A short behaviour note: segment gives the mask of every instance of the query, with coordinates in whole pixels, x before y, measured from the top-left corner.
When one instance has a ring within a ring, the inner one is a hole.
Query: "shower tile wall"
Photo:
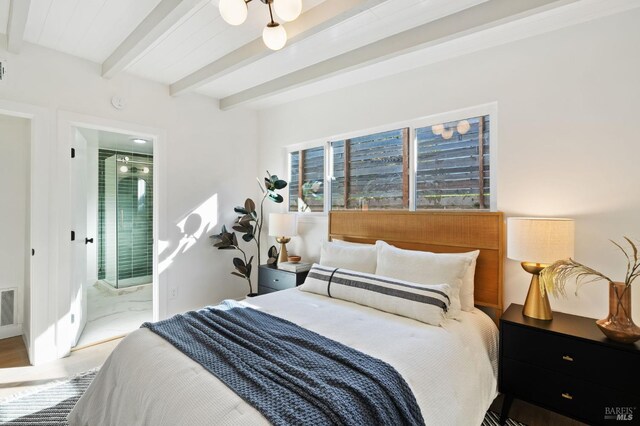
[[[99,277],[118,287],[124,287],[122,280],[138,277],[151,276],[153,268],[152,258],[153,254],[153,175],[152,156],[107,150],[99,150],[99,203],[98,212],[99,216],[98,231],[100,237],[98,247]],[[115,160],[125,156],[129,157],[130,162],[126,164],[128,171],[123,173],[120,169],[125,163]],[[146,174],[142,171],[145,167],[149,170]],[[143,164],[137,162],[150,163]]]
[[[116,211],[117,207],[116,198],[117,181],[116,164],[116,154],[111,154],[101,162],[102,169],[99,166],[99,189],[98,193],[99,205],[99,224],[98,228],[99,236],[99,256],[99,278],[104,279],[113,284],[117,283],[117,234]],[[99,150],[99,159],[102,153]]]

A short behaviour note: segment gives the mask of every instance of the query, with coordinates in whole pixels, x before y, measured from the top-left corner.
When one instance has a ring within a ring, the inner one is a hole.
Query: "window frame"
[[[409,157],[406,167],[407,177],[406,185],[407,193],[406,201],[403,195],[403,203],[407,202],[406,207],[401,208],[404,210],[408,210],[410,206],[411,192],[411,188],[410,177],[411,173],[410,168],[410,160],[412,156],[411,149],[411,128],[408,126],[398,128],[387,128],[381,132],[375,131],[368,133],[361,133],[356,136],[343,139],[334,139],[328,142],[328,150],[325,154],[329,156],[329,164],[327,170],[334,171],[333,162],[334,159],[333,144],[339,142],[344,142],[351,141],[358,138],[372,136],[397,131],[401,132],[403,136],[401,139],[401,146],[400,148],[403,152],[403,171],[405,158],[404,153],[406,152]],[[330,202],[329,211],[333,210],[333,193],[330,193],[331,198]],[[405,184],[404,176],[401,190],[404,196]],[[334,179],[334,177],[328,175],[328,179]],[[333,185],[331,185],[331,192],[333,189]],[[328,185],[333,182],[327,182]],[[391,210],[399,210],[397,209],[388,209]]]
[[[327,190],[327,174],[328,167],[327,156],[328,149],[327,148],[328,143],[325,138],[322,138],[292,145],[285,147],[287,159],[286,158],[287,168],[287,182],[291,182],[291,167],[292,163],[291,158],[291,153],[320,147],[324,147],[323,160],[324,165],[323,192],[324,196],[323,211],[309,212],[290,211],[290,191],[286,192],[285,200],[287,207],[287,213],[294,214],[306,217],[311,216],[325,216],[328,214],[327,203],[327,198],[331,195]]]
[[[483,116],[489,116],[489,145],[490,153],[489,157],[490,181],[490,206],[485,209],[474,209],[481,211],[497,211],[498,199],[497,189],[498,173],[497,165],[498,155],[498,109],[497,102],[484,104],[407,120],[400,121],[356,131],[347,132],[313,140],[285,147],[287,158],[287,173],[288,181],[291,182],[291,153],[311,148],[324,147],[324,203],[322,212],[288,212],[304,216],[327,216],[331,208],[332,193],[331,186],[333,167],[333,155],[331,142],[355,138],[402,128],[409,128],[409,206],[407,211],[416,211],[417,143],[417,128],[429,127],[436,124]],[[443,209],[449,211],[470,210],[468,209]],[[442,209],[419,209],[418,211],[438,210]],[[289,193],[287,193],[287,206],[289,206]]]

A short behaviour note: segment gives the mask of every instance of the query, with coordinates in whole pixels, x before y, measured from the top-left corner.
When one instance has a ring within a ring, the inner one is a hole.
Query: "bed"
[[[494,319],[478,309],[462,313],[460,320],[449,320],[441,328],[353,303],[293,289],[270,294],[247,300],[251,307],[287,320],[392,365],[410,386],[428,425],[460,425],[481,424],[486,411],[496,395],[498,331],[493,321],[502,311],[503,219],[501,213],[461,212],[331,212],[328,237],[345,241],[369,243],[379,239],[407,249],[440,252],[460,252],[479,248],[475,287],[475,304],[495,310]],[[128,335],[112,353],[89,388],[69,416],[70,425],[182,425],[269,424],[264,416],[197,363],[150,330],[143,328]]]

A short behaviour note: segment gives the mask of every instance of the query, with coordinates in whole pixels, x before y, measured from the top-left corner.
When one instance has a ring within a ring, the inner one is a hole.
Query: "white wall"
[[[248,292],[229,273],[231,269],[228,253],[218,253],[210,244],[208,236],[223,223],[231,224],[234,217],[232,207],[249,195],[255,196],[257,192],[255,180],[257,165],[255,148],[257,137],[257,113],[240,109],[222,113],[214,100],[199,95],[187,95],[175,98],[171,97],[166,86],[122,74],[111,80],[100,77],[100,65],[26,43],[21,54],[16,55],[0,50],[6,61],[7,80],[0,84],[0,99],[44,107],[49,115],[50,131],[47,135],[53,149],[51,168],[51,195],[56,191],[56,159],[66,155],[66,147],[56,141],[56,117],[62,110],[165,130],[164,166],[160,189],[161,217],[165,219],[159,225],[161,269],[162,279],[166,286],[162,294],[172,287],[178,288],[177,298],[166,301],[167,314],[195,308],[230,297],[239,298]],[[56,199],[51,199],[50,236],[52,241],[67,224],[59,223],[55,209]],[[57,273],[55,254],[51,251],[51,283],[47,291],[53,295],[59,283],[53,281]],[[56,322],[61,312],[40,312],[46,317],[39,325],[39,330]],[[109,104],[113,95],[124,97],[128,103],[124,110],[116,110]],[[181,224],[189,217],[187,233]],[[6,222],[4,213],[0,212],[0,222]],[[45,293],[37,294],[33,297],[48,298]]]
[[[32,230],[30,224],[30,220],[32,216],[32,199],[34,194],[31,189],[32,180],[31,175],[32,141],[33,135],[31,131],[31,119],[24,119],[26,128],[25,133],[24,144],[27,145],[25,163],[23,173],[25,177],[25,221],[24,226],[25,232],[25,236],[24,240],[25,244],[24,251],[25,260],[23,265],[24,275],[22,297],[22,303],[19,308],[22,322],[22,336],[26,346],[30,345],[29,344],[31,333],[31,307],[29,302],[31,297],[32,261],[32,255],[31,251],[32,247]]]
[[[16,310],[14,314],[16,326],[7,326],[0,328],[0,339],[21,334],[24,308],[23,299],[24,294],[30,290],[25,287],[25,276],[28,268],[27,253],[28,248],[27,235],[28,200],[29,196],[28,184],[29,180],[30,124],[28,119],[0,115],[0,204],[3,218],[0,222],[0,289],[16,288]]]
[[[508,215],[563,216],[576,218],[576,259],[622,280],[626,265],[625,260],[609,242],[610,238],[620,240],[623,235],[640,238],[640,194],[639,175],[640,141],[636,127],[640,103],[640,57],[637,53],[640,40],[640,11],[636,10],[446,61],[386,78],[262,111],[259,116],[260,152],[258,169],[286,170],[285,146],[338,134],[496,101],[498,105],[498,167],[492,171],[492,178],[497,180],[498,209]],[[568,299],[551,301],[553,309],[599,318],[604,317],[609,306],[606,283],[585,285],[577,298],[570,290]],[[326,218],[309,218],[301,226],[302,237],[292,239],[291,249],[310,259],[318,257],[318,242],[326,237]],[[505,265],[505,305],[524,302],[530,277],[517,262],[508,260]],[[640,323],[640,287],[634,291],[636,319]]]

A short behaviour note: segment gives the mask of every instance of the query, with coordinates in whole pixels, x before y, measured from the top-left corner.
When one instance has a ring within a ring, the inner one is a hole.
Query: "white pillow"
[[[423,285],[340,268],[326,267],[314,264],[302,285],[297,287],[301,290],[352,302],[397,315],[414,319],[429,324],[439,326],[446,320],[446,314],[450,306],[450,288],[449,284],[429,285]]]
[[[377,241],[376,246],[378,251],[377,256],[377,262],[376,275],[384,276],[427,285],[446,283],[451,287],[451,305],[447,317],[459,319],[461,310],[460,291],[463,279],[471,263],[471,259],[466,256],[399,249],[382,241]]]
[[[464,311],[472,311],[474,308],[474,288],[476,264],[480,251],[478,250],[462,253],[450,253],[450,254],[469,258],[471,262],[462,280],[460,291],[460,295],[461,309]]]
[[[348,269],[355,271],[374,274],[376,270],[377,249],[375,245],[347,245],[343,243],[323,242],[321,249],[320,261],[320,265]]]

